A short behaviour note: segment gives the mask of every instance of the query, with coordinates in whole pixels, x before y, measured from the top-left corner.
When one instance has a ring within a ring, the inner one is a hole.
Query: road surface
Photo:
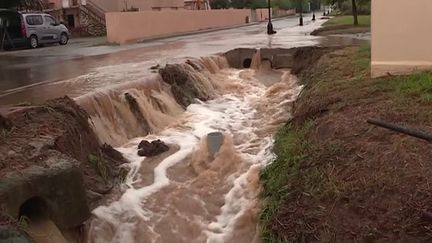
[[[104,38],[78,39],[73,41],[67,46],[53,46],[30,50],[23,50],[0,53],[0,105],[5,105],[25,102],[38,103],[51,98],[66,95],[76,97],[116,84],[143,79],[153,74],[149,71],[151,66],[181,61],[188,57],[198,57],[227,51],[234,48],[241,47],[259,48],[264,47],[279,47],[288,48],[300,46],[315,45],[323,42],[323,38],[308,35],[311,31],[319,27],[325,20],[310,21],[311,16],[305,16],[305,27],[298,26],[298,18],[290,17],[273,21],[278,34],[271,36],[266,35],[266,23],[263,23],[230,29],[198,34],[162,39],[127,45],[104,45]]]

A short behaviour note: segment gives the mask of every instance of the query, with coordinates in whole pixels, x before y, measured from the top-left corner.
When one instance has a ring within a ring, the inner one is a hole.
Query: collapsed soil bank
[[[425,213],[431,210],[432,200],[429,183],[432,173],[430,161],[432,154],[429,144],[424,141],[368,125],[365,120],[374,118],[432,131],[431,125],[432,119],[431,106],[432,74],[424,73],[401,77],[391,77],[376,79],[369,79],[370,50],[368,46],[342,48],[326,54],[299,74],[301,81],[305,84],[305,88],[295,104],[293,120],[279,131],[276,137],[275,152],[278,158],[262,173],[263,193],[263,210],[261,215],[262,239],[267,242],[419,242],[430,241],[430,222]]]
[[[13,194],[15,190],[17,197],[18,208],[26,199],[25,193],[28,197],[46,195],[54,195],[50,192],[52,185],[31,185],[40,182],[37,175],[49,178],[55,178],[60,170],[71,172],[78,168],[83,177],[74,178],[79,185],[83,183],[88,192],[87,199],[90,209],[95,207],[100,198],[117,184],[122,171],[118,166],[125,162],[122,156],[110,146],[106,144],[100,145],[96,136],[90,126],[87,113],[68,97],[48,101],[44,104],[39,106],[16,107],[9,111],[6,119],[3,115],[0,130],[0,158],[1,198],[2,212],[3,218],[18,220],[10,203],[15,201]],[[69,199],[72,201],[76,200],[77,204],[86,198],[82,199],[79,191],[75,198]],[[66,164],[59,169],[51,169],[62,163]],[[19,183],[27,177],[28,185]],[[56,178],[51,181],[45,183],[60,183]],[[32,187],[38,188],[38,191],[28,191]],[[61,194],[52,197],[61,198]],[[51,197],[52,202],[57,200]],[[81,213],[86,214],[85,209]],[[70,180],[70,184],[75,183]],[[8,217],[3,216],[8,213]],[[65,225],[69,225],[66,221]]]

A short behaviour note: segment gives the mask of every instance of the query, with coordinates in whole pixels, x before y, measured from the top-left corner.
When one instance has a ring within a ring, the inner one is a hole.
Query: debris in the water
[[[158,64],[155,65],[150,67],[151,70],[156,70],[160,68],[160,65]]]
[[[141,156],[150,157],[158,155],[165,152],[169,150],[169,146],[168,146],[163,142],[161,140],[157,140],[150,142],[146,140],[142,140],[138,146],[139,152],[138,150],[138,155]]]
[[[224,137],[223,133],[219,132],[212,132],[214,133],[209,133],[207,136],[207,141],[209,156],[212,158],[210,159],[214,159],[214,155],[219,152],[220,149],[224,141]]]

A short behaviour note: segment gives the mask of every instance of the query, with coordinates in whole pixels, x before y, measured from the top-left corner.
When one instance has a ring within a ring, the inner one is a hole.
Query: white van
[[[37,48],[40,44],[58,43],[65,46],[68,42],[70,34],[66,26],[65,26],[49,14],[41,13],[21,13],[10,10],[0,10],[0,46],[7,48],[26,45],[31,48]]]

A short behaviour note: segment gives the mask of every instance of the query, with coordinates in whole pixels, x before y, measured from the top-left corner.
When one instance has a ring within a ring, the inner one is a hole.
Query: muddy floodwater
[[[275,71],[264,67],[267,65],[254,64],[257,68],[240,70],[229,68],[226,59],[221,55],[193,60],[193,66],[203,67],[198,73],[188,65],[183,65],[184,71],[189,72],[199,90],[209,96],[209,101],[199,101],[188,106],[184,112],[170,92],[161,86],[160,80],[151,80],[153,90],[148,86],[130,87],[127,92],[135,97],[143,114],[154,133],[144,137],[134,137],[139,125],[121,95],[109,92],[79,99],[76,101],[88,110],[93,110],[92,118],[97,134],[103,141],[119,145],[117,149],[131,162],[127,165],[130,169],[124,188],[124,193],[112,196],[112,200],[94,210],[88,233],[88,242],[259,242],[258,220],[259,204],[259,171],[274,158],[271,151],[273,141],[272,136],[278,127],[289,119],[291,103],[297,96],[302,88],[288,69]],[[139,142],[144,139],[151,140],[160,139],[171,147],[169,151],[157,157],[145,158],[137,156]],[[223,132],[224,142],[219,152],[212,158],[208,152],[206,136],[212,132]]]

